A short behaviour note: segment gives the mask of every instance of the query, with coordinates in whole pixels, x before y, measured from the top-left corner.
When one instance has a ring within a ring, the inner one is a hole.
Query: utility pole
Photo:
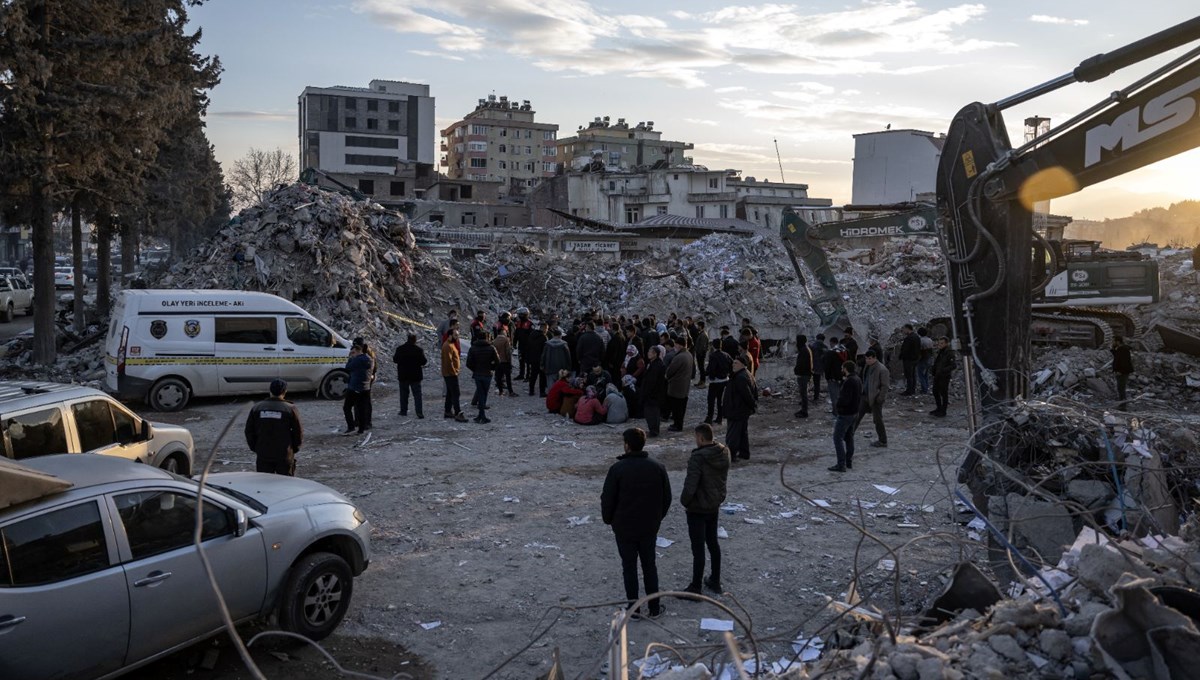
[[[781,182],[786,183],[780,154],[777,139],[773,139],[774,143],[778,162],[781,175]]]

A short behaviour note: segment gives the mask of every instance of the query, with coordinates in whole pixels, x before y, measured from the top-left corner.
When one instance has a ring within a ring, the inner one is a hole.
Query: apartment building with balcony
[[[683,154],[695,147],[691,143],[663,140],[661,131],[654,130],[654,121],[640,122],[631,127],[624,118],[618,118],[616,123],[610,123],[610,117],[597,117],[586,126],[580,125],[575,135],[557,140],[557,161],[566,172],[588,169],[614,171],[627,171],[642,167],[658,167],[692,164],[692,159]]]
[[[837,214],[832,208],[832,200],[827,198],[810,198],[808,194],[808,184],[775,182],[748,177],[743,178],[733,171],[726,179],[726,184],[736,195],[735,216],[753,224],[765,233],[777,234],[782,221],[783,210],[790,207],[799,210],[809,219],[816,215],[819,222],[837,218]]]
[[[384,203],[413,196],[420,178],[430,176],[435,160],[435,101],[428,85],[378,79],[370,81],[369,87],[306,87],[298,99],[298,120],[301,169],[317,168],[336,180]],[[320,184],[334,188],[334,184],[323,177]]]
[[[556,169],[557,140],[558,124],[535,122],[536,113],[528,100],[511,101],[505,96],[490,95],[479,100],[476,109],[441,131],[441,163],[447,178],[498,182],[500,198],[513,198],[522,196],[543,179],[554,176]]]
[[[635,224],[652,217],[664,215],[706,219],[735,219],[737,193],[727,185],[728,170],[712,170],[696,165],[612,172],[570,172],[548,180],[534,190],[529,200],[534,224],[554,224],[562,221],[553,211],[600,222],[615,224]]]

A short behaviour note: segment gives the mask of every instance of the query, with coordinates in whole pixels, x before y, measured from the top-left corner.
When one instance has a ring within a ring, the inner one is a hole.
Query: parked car
[[[33,290],[28,284],[23,277],[18,278],[0,275],[0,320],[7,323],[12,321],[16,313],[21,313],[27,315],[33,315]]]
[[[149,421],[137,415],[102,391],[77,385],[23,381],[0,381],[0,457],[21,460],[43,455],[65,453],[92,453],[123,458],[187,475],[192,469],[194,448],[191,433],[183,427]]]
[[[24,281],[28,287],[32,287],[25,272],[21,269],[17,267],[0,267],[0,277],[8,277]]]
[[[73,288],[75,280],[74,271],[72,267],[55,267],[55,289],[66,288]]]
[[[196,481],[150,467],[104,457],[49,456],[15,464],[0,461],[0,488],[6,478],[65,480],[71,488],[38,490],[30,498],[0,510],[0,530],[5,550],[0,551],[0,678],[29,679],[114,677],[219,633],[223,626],[217,603],[192,540],[200,489]],[[280,627],[318,641],[329,635],[343,619],[351,600],[354,580],[370,562],[369,525],[363,513],[342,495],[316,482],[285,476],[242,472],[212,474],[203,493],[201,541],[228,609],[236,622],[275,616]]]

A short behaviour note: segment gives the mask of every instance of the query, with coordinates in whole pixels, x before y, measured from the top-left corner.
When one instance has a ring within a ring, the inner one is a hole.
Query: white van
[[[283,378],[289,383],[289,392],[312,391],[327,399],[341,399],[349,380],[344,368],[350,343],[292,302],[267,293],[224,290],[133,290],[122,290],[113,307],[106,347],[106,390],[123,400],[144,399],[152,408],[162,411],[182,410],[192,396],[266,394],[272,379]]]

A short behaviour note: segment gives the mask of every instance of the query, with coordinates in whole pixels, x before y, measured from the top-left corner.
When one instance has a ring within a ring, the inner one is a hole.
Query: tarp
[[[33,470],[0,457],[0,509],[39,498],[68,489],[72,483],[53,476]]]

